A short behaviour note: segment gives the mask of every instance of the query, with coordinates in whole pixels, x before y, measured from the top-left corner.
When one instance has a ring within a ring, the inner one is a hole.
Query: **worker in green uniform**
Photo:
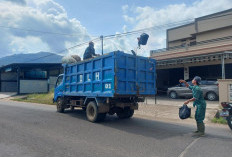
[[[205,118],[206,108],[206,103],[203,96],[203,93],[200,87],[199,88],[200,81],[201,83],[201,78],[199,76],[195,76],[193,80],[192,81],[193,86],[191,86],[184,80],[179,80],[180,83],[184,83],[188,89],[192,90],[193,96],[194,97],[184,102],[184,104],[186,104],[187,106],[188,103],[193,101],[193,107],[196,107],[195,118],[197,125],[197,131],[194,132],[196,136],[204,136],[205,134],[205,126],[204,122],[203,122]]]

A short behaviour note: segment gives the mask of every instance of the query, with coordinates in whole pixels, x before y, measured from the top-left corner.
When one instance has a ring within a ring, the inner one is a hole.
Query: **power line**
[[[151,27],[138,30],[128,32],[117,34],[104,36],[105,39],[110,38],[119,37],[127,35],[132,35],[140,33],[144,31],[155,30],[162,28],[163,29],[165,29],[161,27],[171,27],[169,26],[173,27],[175,25],[180,25],[185,23],[186,24],[191,22],[192,20],[192,22],[196,19],[201,19],[201,17],[197,18],[191,18],[176,22],[164,24],[165,25],[160,25]],[[220,17],[224,17],[230,15],[232,15],[231,13],[227,13],[229,14],[220,15],[209,17],[202,17],[202,20],[206,20]],[[227,20],[225,19],[215,19],[212,21]],[[226,19],[231,19],[231,17],[230,17]]]
[[[167,24],[162,25],[158,26],[155,26],[151,27],[138,30],[122,33],[121,34],[109,35],[105,36],[104,39],[109,39],[122,36],[137,34],[146,30],[157,29],[161,28],[165,26],[171,25],[172,24],[172,25],[175,23],[169,23]],[[51,56],[67,51],[74,48],[82,46],[88,43],[89,43],[89,41],[85,41],[87,42],[84,42],[80,44],[78,44],[69,48],[59,51],[56,53],[54,53],[44,56],[34,59],[26,61],[25,63],[31,62],[37,60]],[[186,20],[175,22],[177,24],[181,22],[186,22],[190,20],[193,20],[191,19],[186,19]],[[95,41],[100,40],[100,38],[96,38],[90,41]]]
[[[66,49],[64,49],[55,53],[50,54],[45,56],[39,57],[38,58],[26,61],[24,62],[26,63],[30,62],[44,58],[58,54],[59,54],[72,49],[78,47],[85,45],[89,43],[89,41],[88,41],[81,43],[73,46]],[[98,38],[96,38],[90,41],[96,41],[101,39]]]
[[[19,30],[29,32],[41,33],[46,34],[56,35],[69,36],[73,36],[71,37],[82,35],[80,34],[69,34],[54,32],[43,31],[37,30],[23,28],[15,27],[4,26],[0,25],[0,28],[11,29]]]
[[[186,23],[184,24],[190,23],[188,22],[195,20],[191,18],[192,19],[188,18],[190,19],[186,19],[181,21],[171,23],[167,23],[162,25],[159,25],[147,28],[136,30],[128,32],[117,34],[104,36],[104,40],[110,39],[118,37],[122,37],[124,36],[137,34],[145,31],[154,30],[164,29],[165,27],[169,27],[171,26],[183,24]],[[74,48],[82,46],[88,43],[88,41],[83,43],[82,43],[66,49],[60,51],[57,53],[61,53]],[[67,34],[58,33],[50,32],[45,32],[33,30],[22,29],[22,30],[31,31],[39,32],[43,33],[47,33],[63,35],[69,35]],[[31,60],[28,62],[36,60],[50,56],[51,56],[56,54],[50,54],[48,55],[34,59],[35,60]],[[101,40],[99,39],[101,38],[96,38],[91,41],[94,41]],[[226,15],[217,16],[220,17],[227,16],[231,14],[224,14]],[[211,19],[211,17],[207,18],[203,18],[206,19]],[[0,26],[1,27],[6,27],[4,26]],[[21,29],[20,27],[19,29]]]
[[[11,29],[19,30],[29,32],[41,33],[46,34],[58,35],[67,36],[78,36],[82,34],[70,34],[55,32],[44,31],[31,29],[23,28],[16,27],[4,26],[0,25],[0,28]],[[120,34],[124,34],[128,33],[128,34],[139,31],[143,31],[145,29],[141,29],[141,30],[134,31],[123,33]],[[113,35],[106,35],[108,36],[104,36],[106,37],[115,36]],[[117,35],[119,35],[118,33]]]
[[[104,39],[106,39],[118,37],[124,36],[137,34],[145,31],[154,30],[165,29],[167,27],[175,25],[179,25],[182,24],[187,23],[193,20],[194,19],[187,19],[185,20],[176,22],[164,24],[163,25],[159,25],[147,28],[137,30],[123,33],[111,35],[104,36]]]
[[[150,30],[156,28],[167,26],[173,26],[175,24],[183,24],[181,23],[189,22],[195,19],[201,19],[203,20],[215,18],[222,17],[230,15],[232,15],[231,13],[226,13],[228,14],[218,15],[214,15],[210,16],[210,15],[197,18],[193,18],[185,19],[186,20],[170,23],[168,23],[163,25],[155,26],[147,28],[137,30],[123,33],[111,35],[104,36],[104,38],[117,36],[118,37],[120,36],[131,35],[142,32],[143,31]],[[31,29],[15,27],[5,26],[0,25],[0,28],[10,29],[14,29],[23,31],[32,32],[48,34],[58,35],[67,36],[78,36],[82,34],[70,34],[55,32],[44,31]],[[217,20],[216,18],[215,20]]]

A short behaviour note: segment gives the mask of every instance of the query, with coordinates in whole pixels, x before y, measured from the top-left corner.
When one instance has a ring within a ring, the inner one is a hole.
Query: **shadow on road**
[[[110,128],[134,134],[141,136],[158,139],[163,140],[161,139],[171,138],[177,136],[190,136],[191,138],[192,132],[196,129],[195,125],[178,124],[174,124],[172,123],[146,119],[135,117],[134,117],[130,119],[120,119],[115,115],[111,116],[107,115],[105,121],[98,123],[97,124],[101,126]],[[88,122],[85,114],[85,111],[81,110],[77,110],[73,111],[66,111],[67,114],[71,116],[82,120],[86,120],[90,125],[96,125],[96,123],[93,123]],[[220,136],[218,133],[218,135],[211,131],[215,128],[209,127],[207,128],[206,128],[206,138],[219,138],[227,140],[231,140],[232,138],[222,135],[224,134],[223,132]],[[211,133],[207,132],[207,131],[208,130]]]
[[[183,136],[186,134],[190,133],[194,128],[191,126],[184,126],[176,124],[174,124],[152,120],[145,119],[134,117],[130,119],[120,119],[116,116],[115,115],[111,116],[107,115],[105,121],[98,123],[100,125],[106,127],[108,127],[126,132],[134,134],[151,138],[162,139],[169,138],[175,136]],[[85,111],[80,110],[79,110],[72,111],[66,111],[67,114],[73,117],[87,121],[85,113]],[[92,124],[97,125],[94,123],[89,123]]]

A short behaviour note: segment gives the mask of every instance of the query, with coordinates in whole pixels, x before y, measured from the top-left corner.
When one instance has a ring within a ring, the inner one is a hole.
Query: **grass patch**
[[[53,100],[54,93],[52,92],[48,92],[50,93],[36,94],[29,94],[22,98],[17,98],[11,100],[17,101],[26,102],[38,103],[45,104],[54,105]]]
[[[213,123],[226,124],[227,124],[227,121],[222,117],[218,118],[214,118],[211,120]]]

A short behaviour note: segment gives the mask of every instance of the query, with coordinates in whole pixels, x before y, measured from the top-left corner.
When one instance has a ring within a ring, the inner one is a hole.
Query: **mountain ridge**
[[[36,53],[30,53],[24,54],[24,53],[9,55],[11,56],[7,56],[0,58],[0,67],[3,66],[8,65],[14,63],[61,63],[62,58],[63,56],[48,52],[40,52]]]

